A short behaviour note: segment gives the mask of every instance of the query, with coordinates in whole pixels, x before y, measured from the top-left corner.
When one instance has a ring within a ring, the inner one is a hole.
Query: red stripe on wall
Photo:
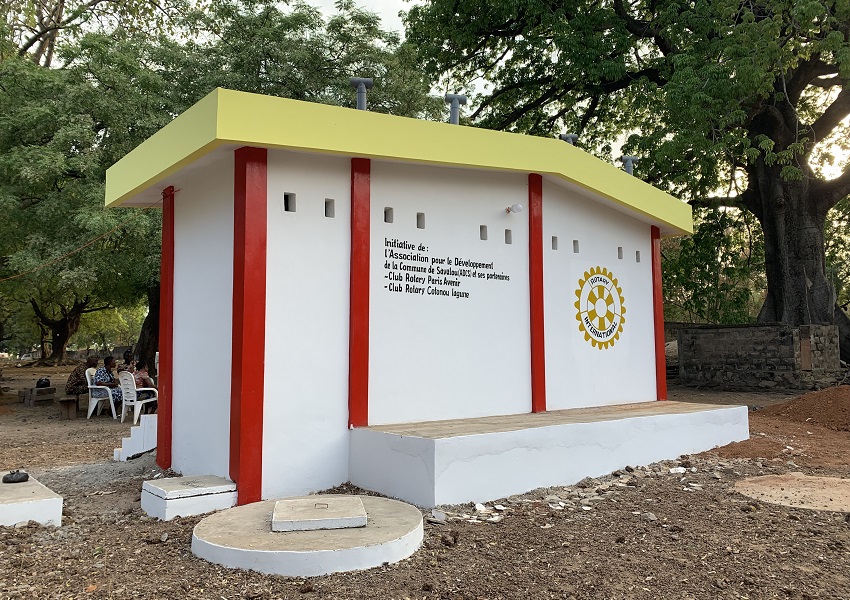
[[[261,500],[262,486],[264,379],[266,279],[267,203],[267,150],[262,148],[242,147],[235,151],[234,218],[233,310],[230,445],[230,477],[237,485],[237,503],[241,505]]]
[[[544,284],[543,251],[542,176],[538,174],[528,174],[529,214],[529,272],[530,296],[531,366],[532,412],[546,412],[545,346],[544,339]]]
[[[664,326],[663,299],[661,259],[661,244],[660,231],[658,227],[652,225],[651,230],[652,256],[652,272],[655,340],[656,374],[657,400],[667,400],[666,364]]]
[[[350,275],[350,327],[349,350],[349,426],[368,426],[369,334],[370,234],[370,184],[371,160],[362,158],[351,158],[351,252]]]
[[[157,426],[157,464],[163,469],[170,469],[172,461],[172,384],[173,362],[173,303],[174,279],[174,186],[169,186],[162,191],[162,222],[159,331],[158,336],[159,358],[157,374],[158,393]]]

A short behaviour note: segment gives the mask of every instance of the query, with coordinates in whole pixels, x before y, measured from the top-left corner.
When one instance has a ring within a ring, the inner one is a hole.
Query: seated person
[[[81,364],[73,370],[68,379],[65,388],[66,395],[74,396],[88,393],[88,384],[85,375],[86,370],[97,366],[98,360],[96,356],[91,356],[86,359],[85,364]]]
[[[132,350],[127,349],[123,354],[124,363],[119,364],[117,367],[117,372],[119,373],[125,371],[134,372],[134,368],[132,360],[133,358],[133,354]]]
[[[103,386],[110,388],[110,392],[117,411],[121,404],[122,400],[122,393],[119,385],[112,372],[115,365],[115,358],[111,356],[104,357],[104,366],[97,369],[94,378],[94,385]],[[99,399],[97,395],[93,398]]]
[[[149,375],[146,364],[144,360],[139,360],[136,364],[134,373],[135,383],[137,388],[150,388],[157,389]],[[153,392],[149,391],[139,391],[136,397],[140,400],[148,399],[154,396]],[[155,402],[145,406],[145,410],[151,413],[156,412],[157,407],[157,403]]]

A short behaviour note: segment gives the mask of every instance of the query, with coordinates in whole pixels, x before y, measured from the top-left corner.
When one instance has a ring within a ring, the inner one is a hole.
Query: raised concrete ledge
[[[426,507],[495,499],[541,487],[572,484],[587,476],[599,476],[626,465],[645,464],[705,450],[749,438],[747,408],[667,402],[659,402],[646,406],[583,409],[581,418],[569,411],[531,415],[521,415],[453,423],[442,422],[353,429],[351,437],[350,473],[351,483]]]
[[[32,520],[43,525],[61,526],[63,498],[39,482],[30,475],[28,481],[22,483],[8,484],[0,483],[0,526],[14,526],[15,524]]]
[[[407,558],[419,548],[424,537],[421,512],[409,504],[385,498],[360,496],[369,519],[366,527],[326,530],[278,532],[270,531],[275,501],[271,500],[241,506],[206,517],[195,526],[192,539],[192,551],[196,556],[223,566],[257,571],[263,573],[299,577],[318,576],[338,572],[368,569]],[[322,500],[323,496],[307,496],[302,498],[314,501]]]
[[[181,516],[192,516],[229,508],[235,505],[237,500],[236,484],[224,478],[213,476],[193,476],[144,481],[142,486],[141,507],[148,515],[164,520],[168,520]]]

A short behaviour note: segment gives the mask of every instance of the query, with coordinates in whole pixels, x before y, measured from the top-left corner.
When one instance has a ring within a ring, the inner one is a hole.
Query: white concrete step
[[[236,484],[228,479],[209,475],[205,476],[180,477],[151,480],[143,482],[141,498],[141,507],[148,515],[163,520],[169,520],[176,517],[198,515],[233,507],[237,501]]]
[[[141,415],[139,424],[131,428],[131,435],[122,439],[122,447],[114,449],[114,461],[125,461],[132,457],[149,451],[157,447],[157,414],[151,415]]]

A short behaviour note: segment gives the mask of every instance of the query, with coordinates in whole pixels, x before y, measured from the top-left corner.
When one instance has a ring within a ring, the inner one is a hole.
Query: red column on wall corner
[[[162,226],[159,329],[158,337],[159,359],[157,375],[158,393],[157,426],[157,464],[163,469],[170,469],[172,461],[172,387],[173,359],[173,306],[174,274],[174,186],[169,186],[162,191]]]
[[[261,500],[262,490],[264,371],[265,339],[266,273],[267,210],[267,149],[243,146],[235,151],[233,301],[230,448],[230,477],[237,485],[237,503],[241,505]]]
[[[371,160],[362,158],[351,158],[351,235],[350,294],[349,382],[349,426],[368,426],[369,335],[370,238],[370,188]]]
[[[655,341],[656,375],[657,400],[667,400],[666,363],[663,306],[662,272],[661,267],[661,244],[660,229],[652,225],[651,230],[652,256],[652,273]]]
[[[538,174],[529,174],[528,180],[529,200],[529,272],[530,296],[531,365],[532,412],[546,412],[545,348],[544,339],[544,287],[542,201],[542,176]]]

